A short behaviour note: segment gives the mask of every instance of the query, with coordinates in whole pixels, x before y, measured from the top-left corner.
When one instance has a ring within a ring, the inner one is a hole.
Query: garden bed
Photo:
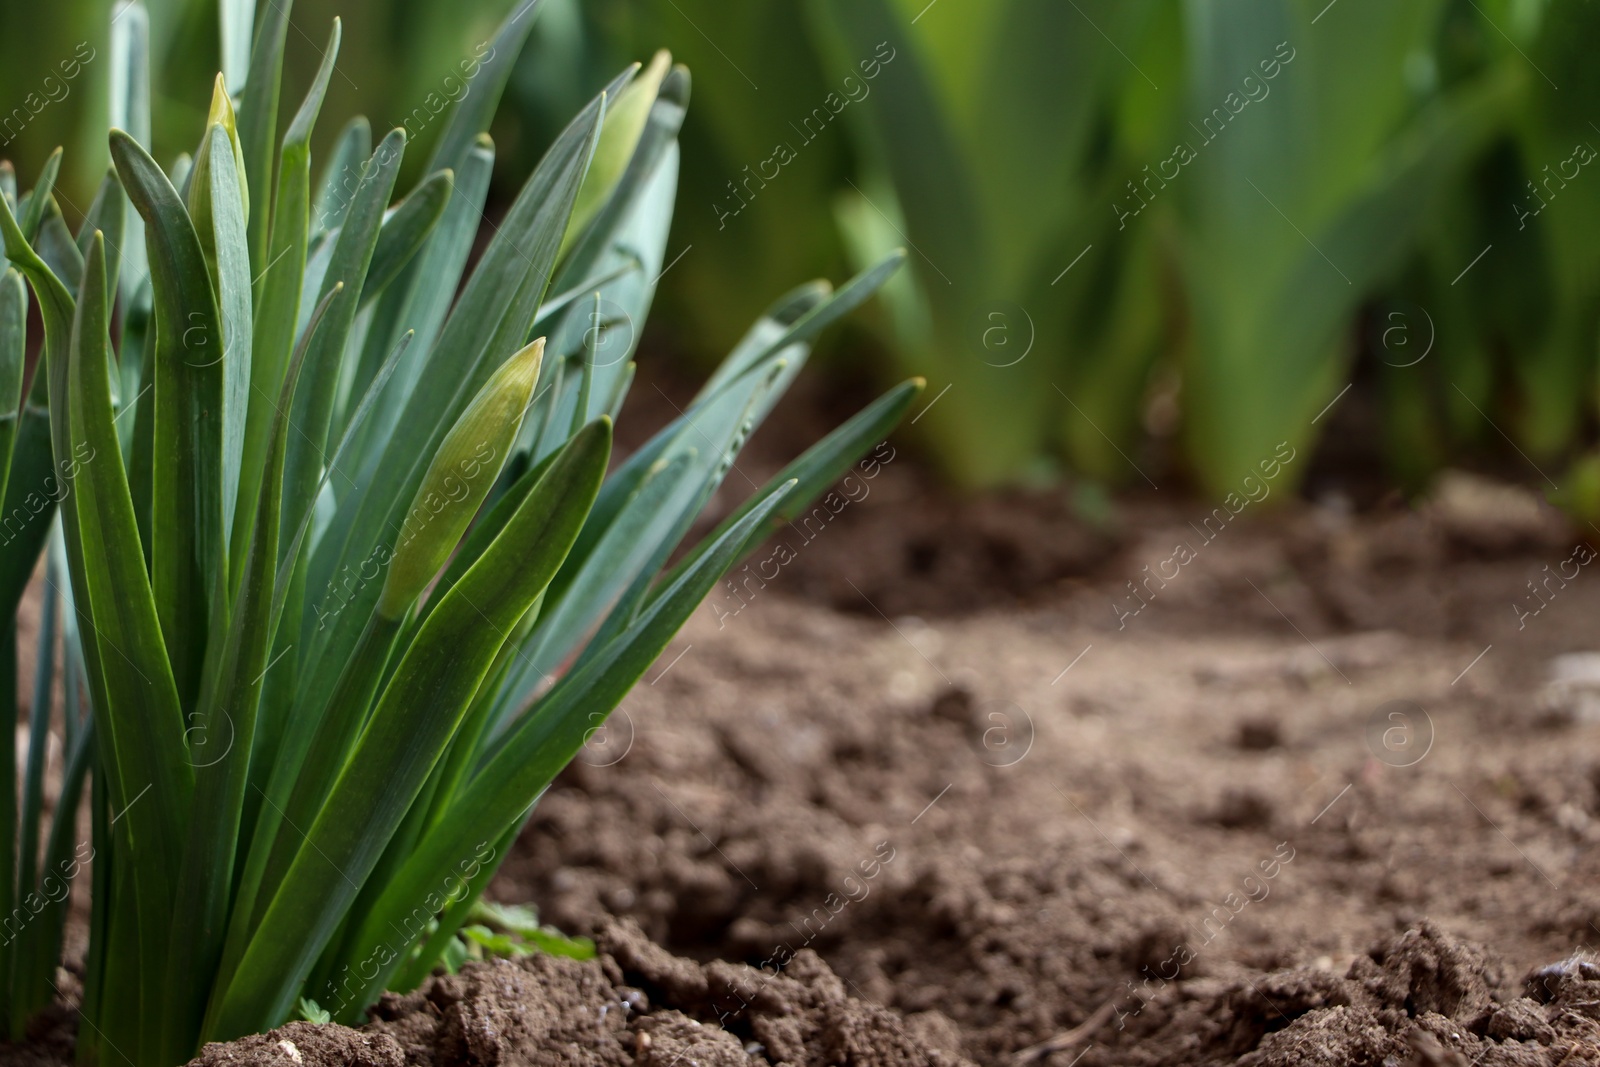
[[[546,797],[489,895],[537,904],[548,922],[598,939],[598,961],[535,958],[477,966],[380,1005],[362,1033],[305,1024],[206,1051],[202,1063],[638,1065],[887,1064],[1495,1063],[1600,1063],[1600,968],[1569,956],[1600,941],[1600,745],[1600,671],[1566,655],[1595,649],[1600,583],[1573,554],[1582,537],[1517,493],[1463,481],[1422,509],[1296,504],[1245,523],[1157,495],[1120,501],[1118,522],[1093,528],[1055,496],[1012,495],[961,506],[926,487],[923,475],[898,455],[828,520],[789,534],[794,556],[710,600]],[[1,1054],[62,1063],[66,1010],[36,1044]],[[1169,561],[1179,541],[1196,549],[1175,574]]]

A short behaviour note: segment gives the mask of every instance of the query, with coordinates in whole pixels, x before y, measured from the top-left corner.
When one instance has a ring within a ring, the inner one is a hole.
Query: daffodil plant
[[[8,540],[2,575],[10,617],[47,542],[46,647],[65,632],[67,774],[46,834],[38,769],[52,714],[45,680],[21,783],[6,757],[0,817],[0,972],[14,1033],[51,1000],[67,889],[80,869],[93,870],[79,1045],[82,1062],[162,1067],[185,1062],[205,1042],[262,1030],[301,1010],[353,1023],[382,990],[412,987],[463,945],[499,942],[473,908],[537,799],[730,567],[827,487],[898,421],[922,383],[898,386],[806,452],[693,547],[678,549],[748,438],[801,369],[815,335],[865,300],[901,262],[895,253],[835,292],[822,282],[795,289],[760,318],[681,416],[613,468],[611,427],[633,376],[632,350],[663,265],[690,77],[666,58],[624,71],[557,136],[470,272],[464,270],[483,216],[495,148],[484,132],[533,17],[528,2],[508,16],[412,191],[395,201],[406,131],[372,140],[364,121],[348,124],[314,186],[309,146],[340,43],[336,21],[320,69],[275,150],[281,62],[290,4],[260,10],[242,86],[219,80],[194,153],[163,169],[149,154],[142,9],[125,4],[115,17],[110,171],[75,235],[52,194],[59,153],[25,196],[1,173],[0,222],[0,467]],[[23,391],[29,300],[43,321],[43,358]],[[87,779],[94,832],[77,841],[74,815]]]

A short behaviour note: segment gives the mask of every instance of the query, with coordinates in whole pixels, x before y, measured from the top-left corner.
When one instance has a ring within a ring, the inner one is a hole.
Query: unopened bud
[[[402,522],[388,574],[376,610],[384,618],[397,619],[442,568],[499,475],[512,449],[538,379],[546,339],[540,337],[506,361],[486,382],[443,439]]]
[[[243,214],[247,219],[249,214],[249,195],[241,143],[238,136],[236,115],[222,76],[219,72],[215,79],[213,95],[206,123],[206,132],[193,163],[189,184],[188,206],[203,243],[209,244],[211,205],[210,175],[212,152],[212,130],[219,125],[227,135],[232,152]]]

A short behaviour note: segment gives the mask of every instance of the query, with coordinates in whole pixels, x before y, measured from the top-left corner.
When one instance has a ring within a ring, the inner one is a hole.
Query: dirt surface
[[[1019,1053],[1053,1063],[1600,1063],[1600,969],[1573,954],[1599,942],[1600,672],[1583,654],[1599,647],[1600,583],[1587,572],[1591,544],[1527,495],[1470,479],[1449,479],[1432,502],[1354,516],[1338,500],[1210,521],[1204,506],[1129,502],[1108,534],[1063,517],[1060,543],[1110,537],[1114,549],[1074,571],[1051,544],[1010,564],[1010,574],[1059,574],[1031,588],[963,588],[961,576],[995,572],[981,545],[951,552],[918,580],[917,529],[891,462],[864,499],[850,504],[773,579],[714,596],[543,803],[492,892],[504,900],[534,899],[552,921],[581,932],[626,915],[674,953],[774,967],[804,947],[817,952],[861,1000],[953,1025],[961,1053],[982,1064],[1014,1063]],[[1023,531],[1060,504],[1033,500],[1022,511],[987,501],[970,525]],[[834,577],[852,574],[857,607],[842,613]],[[1529,997],[1529,972],[1567,960]]]
[[[779,975],[723,960],[704,965],[674,956],[652,943],[631,923],[609,921],[599,931],[600,957],[584,962],[544,955],[466,965],[460,974],[435,978],[410,995],[387,995],[371,1010],[372,1022],[358,1031],[341,1026],[298,1023],[236,1042],[208,1045],[194,1067],[304,1065],[308,1067],[403,1067],[407,1065],[531,1065],[535,1067],[670,1067],[681,1062],[702,1067],[744,1067],[761,1061],[811,1067],[848,1063],[871,1067],[971,1067],[958,1053],[959,1036],[942,1016],[903,1018],[896,1012],[850,997],[843,982],[812,952],[802,950]]]
[[[1098,1064],[1600,1064],[1600,913],[1600,581],[1591,570],[1600,531],[1575,531],[1526,493],[1466,478],[1448,478],[1430,502],[1354,512],[1341,497],[1215,512],[1152,492],[1088,519],[1063,491],[961,502],[939,495],[905,458],[884,451],[827,516],[783,535],[785,559],[764,551],[713,596],[544,799],[489,895],[538,905],[547,921],[597,938],[602,956],[586,964],[547,957],[476,966],[379,1005],[363,1031],[301,1024],[204,1052],[200,1064],[661,1067]],[[23,1048],[0,1047],[0,1063],[61,1064],[69,1011]],[[752,460],[741,473],[759,483],[776,465]]]

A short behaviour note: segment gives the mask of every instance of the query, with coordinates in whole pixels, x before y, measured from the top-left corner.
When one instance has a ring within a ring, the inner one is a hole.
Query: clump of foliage
[[[1587,248],[1599,223],[1594,65],[1585,63],[1596,10],[1582,0],[1427,0],[1402,6],[1375,0],[1181,0],[1003,0],[962,6],[916,0],[749,0],[724,22],[714,74],[734,90],[690,132],[710,147],[684,175],[696,248],[752,244],[831,207],[838,226],[832,245],[812,226],[817,260],[846,255],[862,266],[891,245],[911,246],[910,267],[888,284],[872,326],[891,365],[927,374],[936,398],[915,428],[954,481],[974,486],[1028,480],[1056,472],[1140,487],[1166,463],[1219,499],[1284,443],[1310,454],[1321,436],[1375,413],[1388,466],[1412,490],[1464,455],[1499,453],[1586,517],[1600,517],[1592,452],[1565,478],[1557,467],[1592,441],[1600,286]],[[640,36],[713,52],[694,25],[720,16],[712,0],[596,5],[560,0],[572,16],[544,42],[546,70]],[[757,276],[746,252],[694,262],[671,281],[684,294],[718,273]],[[691,316],[727,314],[727,303],[695,301]],[[1319,419],[1352,382],[1354,395]]]
[[[0,901],[19,935],[0,949],[0,974],[13,1033],[50,1000],[65,906],[54,890],[93,854],[92,913],[79,1042],[84,1062],[163,1066],[185,1061],[204,1042],[264,1029],[300,1010],[353,1022],[382,990],[414,987],[440,962],[538,947],[580,951],[523,914],[483,908],[478,899],[538,798],[726,571],[809,503],[898,421],[922,383],[898,386],[803,454],[691,548],[677,551],[747,440],[800,370],[817,333],[865,300],[900,263],[893,254],[836,292],[820,281],[790,292],[752,327],[682,415],[608,474],[613,421],[633,377],[632,351],[664,262],[690,78],[666,59],[619,74],[556,138],[469,273],[465,268],[482,217],[495,148],[484,132],[532,18],[527,4],[507,17],[413,190],[394,202],[407,136],[398,128],[373,145],[365,121],[350,122],[315,184],[309,144],[341,41],[336,21],[319,72],[275,148],[287,3],[268,4],[256,20],[242,89],[220,77],[194,154],[164,169],[149,155],[144,12],[126,4],[116,17],[110,170],[75,236],[53,196],[59,152],[24,196],[0,173],[0,401],[4,513],[18,516],[3,572],[6,617],[13,620],[32,564],[48,540],[50,589],[20,813],[12,759],[0,759]],[[57,630],[65,631],[67,775],[42,852],[41,778]],[[44,323],[43,354],[22,402],[29,292]],[[74,812],[88,778],[93,840],[74,841]],[[14,632],[3,665],[15,675]]]

